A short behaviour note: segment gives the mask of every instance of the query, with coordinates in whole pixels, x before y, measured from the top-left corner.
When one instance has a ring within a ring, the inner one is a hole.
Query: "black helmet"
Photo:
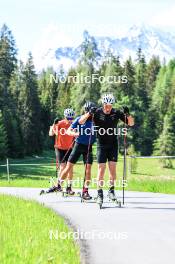
[[[91,102],[92,101],[88,101],[84,104],[84,108],[85,112],[89,112],[92,107],[95,107],[95,103]]]

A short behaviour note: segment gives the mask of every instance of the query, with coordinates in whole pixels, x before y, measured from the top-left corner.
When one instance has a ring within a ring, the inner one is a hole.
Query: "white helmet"
[[[115,99],[113,95],[114,94],[107,93],[109,94],[105,94],[103,95],[101,101],[102,99],[102,104],[114,104],[115,103]]]
[[[73,118],[75,115],[75,113],[72,108],[68,108],[64,110],[64,116],[67,118]]]

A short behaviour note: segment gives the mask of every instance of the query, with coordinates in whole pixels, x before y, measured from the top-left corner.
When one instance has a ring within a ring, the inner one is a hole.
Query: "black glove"
[[[127,106],[123,106],[123,112],[125,115],[129,115],[130,114],[129,109]]]
[[[95,113],[97,109],[97,107],[91,107],[89,111],[89,112],[91,115],[95,114]]]

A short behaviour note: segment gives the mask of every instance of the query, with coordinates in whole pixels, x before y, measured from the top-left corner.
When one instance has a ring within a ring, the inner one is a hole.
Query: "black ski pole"
[[[56,179],[58,176],[59,164],[58,157],[56,157]]]
[[[125,187],[126,173],[126,148],[127,150],[126,145],[126,135],[125,133],[124,135],[124,157],[123,172],[123,180],[122,184],[123,190],[123,206],[125,202]],[[126,113],[125,115],[125,129],[126,127]],[[125,132],[126,133],[126,129]]]
[[[83,183],[82,191],[81,195],[81,199],[82,199],[84,186],[85,186],[86,178],[87,164],[89,156],[91,143],[92,134],[93,122],[93,115],[92,117],[91,132],[91,133],[89,137],[88,147],[86,159],[85,168],[84,176]]]

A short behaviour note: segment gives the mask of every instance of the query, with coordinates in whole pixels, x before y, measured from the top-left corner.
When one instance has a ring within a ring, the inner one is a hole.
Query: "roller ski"
[[[103,201],[103,190],[99,189],[101,190],[98,190],[98,194],[96,200],[97,205],[98,204],[100,209],[102,209]]]
[[[66,191],[64,192],[62,192],[62,196],[65,197],[72,197],[72,196],[76,197],[80,197],[81,195],[81,193],[80,192],[76,193],[72,190],[71,186],[67,186]]]
[[[52,193],[57,192],[55,193],[59,192],[63,192],[62,191],[61,185],[57,185],[59,186],[54,186],[45,191],[46,190],[41,190],[40,193],[40,195]]]
[[[117,206],[118,205],[119,208],[121,208],[121,201],[119,201],[115,195],[114,189],[113,188],[108,191],[108,195],[107,196],[110,202],[114,202]]]
[[[84,187],[83,190],[81,197],[81,202],[83,202],[90,201],[92,198],[89,193],[88,190],[89,189]]]

